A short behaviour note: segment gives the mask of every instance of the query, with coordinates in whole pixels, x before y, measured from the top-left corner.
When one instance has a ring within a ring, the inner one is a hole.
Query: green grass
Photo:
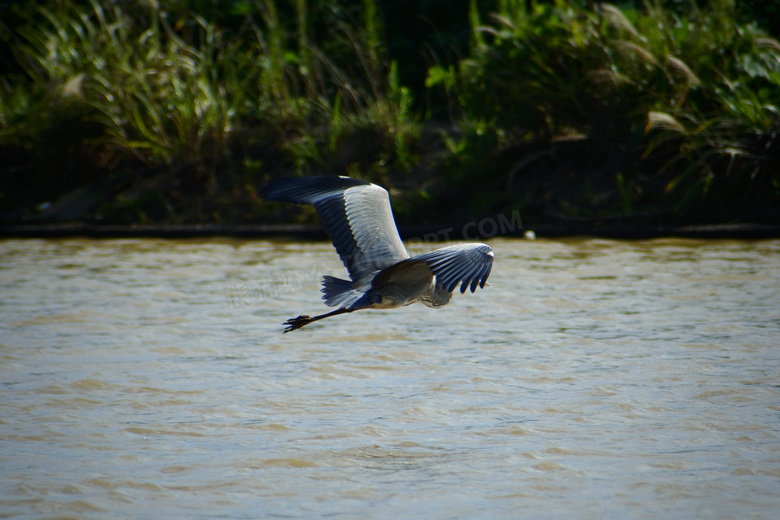
[[[338,54],[327,54],[311,38],[309,19],[313,17],[305,0],[294,2],[294,18],[283,17],[276,2],[264,0],[250,6],[242,23],[228,30],[190,11],[178,20],[152,2],[138,5],[130,13],[119,3],[88,2],[65,1],[53,6],[44,3],[18,14],[23,24],[17,31],[16,57],[28,80],[19,75],[5,78],[0,100],[1,145],[7,146],[31,133],[44,133],[52,123],[41,115],[42,106],[33,100],[46,96],[46,104],[76,109],[76,117],[97,126],[97,135],[83,136],[82,148],[89,148],[94,162],[85,168],[101,170],[110,165],[139,162],[149,165],[195,164],[196,175],[204,175],[213,187],[222,168],[242,168],[231,163],[236,147],[252,146],[245,136],[272,136],[273,146],[284,155],[283,164],[304,174],[328,162],[337,162],[337,145],[343,138],[370,128],[377,143],[376,157],[362,164],[392,163],[408,170],[414,158],[411,149],[418,132],[410,91],[399,83],[395,64],[381,61],[381,22],[373,0],[363,2],[364,16],[356,19],[331,11],[325,25],[328,46],[340,49]],[[253,174],[258,175],[258,163],[251,158]],[[28,128],[37,118],[38,128]]]
[[[729,220],[770,214],[780,200],[780,141],[780,44],[766,32],[767,20],[733,0],[716,0],[702,5],[654,0],[625,2],[619,7],[582,1],[501,0],[490,4],[472,1],[461,7],[470,30],[442,41],[468,40],[468,52],[449,62],[431,50],[427,81],[415,89],[401,79],[411,65],[391,59],[386,50],[404,44],[404,21],[386,20],[382,3],[312,0],[191,2],[176,0],[131,4],[78,0],[47,2],[29,0],[23,8],[4,7],[13,24],[0,26],[0,32],[13,54],[0,80],[0,156],[5,164],[0,206],[6,214],[34,216],[37,206],[79,186],[111,180],[113,195],[101,203],[102,215],[166,220],[269,218],[257,200],[255,187],[274,175],[347,173],[399,188],[400,218],[429,221],[433,215],[476,215],[522,207],[531,213],[576,218],[663,213],[668,220]],[[142,194],[145,185],[157,187],[154,195]]]
[[[367,0],[366,27],[354,27],[342,20],[334,22],[332,33],[348,44],[349,54],[363,66],[351,75],[317,49],[316,44],[308,39],[306,0],[296,0],[296,40],[285,32],[274,1],[264,0],[238,33],[228,33],[194,13],[172,26],[166,12],[146,3],[144,13],[125,13],[120,2],[105,9],[100,1],[90,0],[87,5],[64,2],[55,12],[43,4],[25,18],[28,24],[19,31],[25,41],[18,49],[21,65],[39,88],[60,88],[63,97],[73,95],[83,98],[106,130],[106,144],[130,150],[149,161],[190,160],[211,153],[213,145],[222,150],[229,130],[254,118],[278,125],[296,124],[308,131],[329,123],[335,104],[355,119],[365,116],[393,131],[408,118],[408,93],[397,82],[393,64],[385,70],[377,56],[378,35],[375,6]],[[6,103],[12,104],[14,97],[9,95]]]
[[[681,15],[664,7],[661,1],[648,2],[640,9],[622,9],[603,3],[593,12],[572,2],[531,2],[530,12],[526,2],[507,1],[484,23],[472,12],[476,45],[471,56],[461,62],[457,79],[440,67],[432,68],[428,84],[457,90],[467,124],[490,127],[499,138],[498,148],[511,148],[530,141],[552,142],[562,137],[589,139],[594,145],[594,153],[609,157],[621,150],[630,155],[637,150],[646,161],[628,169],[617,167],[616,190],[618,206],[627,213],[635,207],[625,186],[636,183],[653,168],[652,177],[661,180],[666,190],[659,194],[677,215],[707,214],[712,219],[720,210],[725,218],[744,209],[742,194],[764,190],[776,197],[777,147],[769,154],[759,153],[757,146],[775,147],[771,138],[780,128],[780,45],[753,23],[737,23],[737,3],[729,0],[714,1]],[[497,166],[512,172],[512,165]]]

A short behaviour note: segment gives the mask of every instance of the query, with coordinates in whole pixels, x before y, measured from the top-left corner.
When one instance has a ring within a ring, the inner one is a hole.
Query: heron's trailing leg
[[[306,315],[302,315],[288,320],[283,323],[287,326],[283,332],[286,333],[298,329],[315,321],[340,314],[352,312],[357,309],[340,308],[332,312],[312,317]]]

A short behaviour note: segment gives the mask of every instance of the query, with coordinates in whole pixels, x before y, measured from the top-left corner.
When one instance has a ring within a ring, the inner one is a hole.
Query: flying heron
[[[318,320],[363,309],[390,309],[421,302],[429,307],[438,308],[447,304],[459,283],[461,294],[469,287],[473,293],[477,286],[484,288],[491,270],[494,254],[489,246],[479,243],[453,245],[411,257],[402,242],[396,227],[387,190],[377,185],[348,177],[304,177],[279,179],[271,182],[260,191],[265,200],[313,205],[349,274],[350,280],[324,275],[322,292],[326,305],[340,307],[332,312],[316,316],[301,315],[286,321],[284,334]]]

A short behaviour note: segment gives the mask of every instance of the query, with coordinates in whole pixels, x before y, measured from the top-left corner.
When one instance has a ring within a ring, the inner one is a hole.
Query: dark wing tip
[[[462,244],[444,248],[415,257],[426,261],[445,290],[452,292],[460,285],[460,292],[463,293],[470,288],[472,293],[476,291],[477,286],[483,288],[491,271],[494,256],[491,248],[484,244]]]
[[[342,192],[352,187],[371,184],[368,182],[343,176],[317,176],[315,177],[286,177],[272,180],[260,189],[259,194],[264,200],[302,204],[312,204],[324,197],[328,197]]]

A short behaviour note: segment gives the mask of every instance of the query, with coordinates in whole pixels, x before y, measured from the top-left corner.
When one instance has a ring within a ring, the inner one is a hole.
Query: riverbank
[[[427,226],[400,226],[399,232],[404,240],[434,243],[450,240],[483,240],[495,237],[550,238],[577,236],[586,236],[617,239],[647,239],[669,237],[700,239],[767,239],[780,237],[780,225],[745,223],[696,225],[668,227],[661,226],[589,225],[583,223],[575,224],[546,224],[509,230],[502,230],[491,225],[482,225],[486,233],[480,232],[479,224],[471,222],[456,226],[451,225]],[[321,225],[250,225],[228,226],[211,224],[189,225],[139,225],[127,226],[105,225],[91,225],[77,222],[54,224],[31,224],[0,227],[0,238],[60,238],[77,237],[100,238],[138,238],[193,239],[221,237],[243,239],[291,238],[309,240],[327,240],[327,235]]]
[[[765,229],[780,225],[780,49],[771,6],[717,0],[703,7],[635,1],[616,6],[582,1],[516,1],[431,5],[406,12],[389,2],[302,1],[291,7],[274,1],[205,4],[162,0],[134,9],[76,0],[56,4],[27,0],[23,6],[1,6],[0,55],[14,57],[0,64],[0,218],[9,234],[44,226],[110,230],[212,226],[219,229],[317,223],[313,210],[263,202],[257,191],[272,178],[300,175],[347,175],[376,183],[389,190],[398,226],[439,230],[441,223],[465,223],[518,214],[527,228],[565,234],[658,236],[694,226]],[[431,23],[414,29],[423,18]]]

